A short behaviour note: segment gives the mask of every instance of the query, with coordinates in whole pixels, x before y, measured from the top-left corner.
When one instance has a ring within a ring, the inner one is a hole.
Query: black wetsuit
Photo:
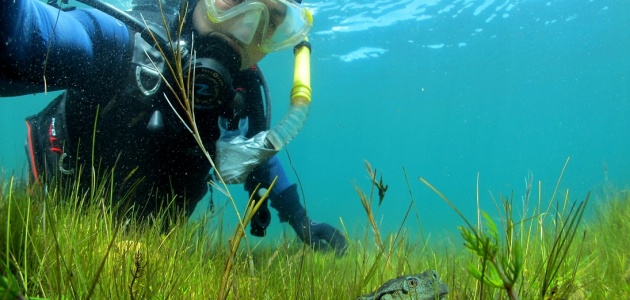
[[[163,93],[156,93],[153,99],[141,99],[132,79],[135,66],[131,62],[137,40],[134,32],[118,20],[95,9],[80,9],[64,12],[40,2],[31,0],[3,0],[0,15],[0,53],[1,57],[0,96],[22,95],[39,92],[66,89],[65,93],[40,114],[40,118],[30,118],[32,146],[29,154],[37,176],[56,175],[75,178],[82,173],[81,182],[89,184],[92,166],[101,179],[112,169],[120,198],[134,186],[134,202],[141,212],[151,212],[164,203],[165,198],[175,196],[176,203],[190,213],[198,202],[207,191],[210,168],[209,162],[192,136],[166,104]],[[263,112],[260,87],[254,70],[246,70],[234,77],[235,85],[245,98],[246,107],[244,111],[251,119],[260,119]],[[213,110],[197,111],[197,124],[207,150],[213,155],[215,142],[219,137],[218,120],[219,114]],[[260,172],[257,181],[268,182],[280,172],[281,181],[275,190],[281,192],[289,186],[282,168],[274,167],[272,172]],[[159,130],[149,130],[147,125],[156,109],[162,113],[165,126]],[[63,159],[59,167],[74,174],[56,171],[56,162],[49,168],[43,160],[52,158]],[[264,129],[259,122],[252,122],[247,135],[252,135]],[[55,117],[63,101],[65,114]],[[53,134],[65,130],[66,136],[60,137]],[[271,164],[279,166],[277,159],[272,159]],[[41,132],[48,133],[43,138]]]

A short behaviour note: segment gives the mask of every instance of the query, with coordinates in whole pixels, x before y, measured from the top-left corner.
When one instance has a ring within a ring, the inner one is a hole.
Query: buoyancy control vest
[[[176,197],[176,203],[191,212],[197,202],[206,192],[210,167],[209,163],[180,119],[174,114],[175,98],[163,80],[173,80],[166,71],[167,59],[157,49],[155,40],[147,40],[147,33],[130,30],[133,46],[128,74],[108,74],[103,78],[116,83],[104,88],[100,87],[95,91],[68,90],[54,100],[41,112],[26,119],[28,131],[26,149],[29,160],[31,179],[36,183],[44,185],[69,179],[78,180],[87,185],[92,181],[92,174],[103,177],[114,171],[114,182],[119,193],[134,192],[134,202],[140,204],[144,213],[153,211],[160,206],[162,196],[169,194]],[[270,102],[264,78],[258,66],[234,74],[231,84],[243,100],[237,114],[229,117],[231,126],[237,126],[239,119],[247,117],[249,123],[247,135],[251,136],[269,128]],[[224,112],[207,105],[196,111],[196,120],[207,150],[212,154],[214,150],[214,143],[220,134],[217,125],[219,115],[226,117]],[[160,13],[134,11],[135,16],[141,15],[144,20],[156,33],[164,22]],[[172,97],[170,105],[165,97]]]

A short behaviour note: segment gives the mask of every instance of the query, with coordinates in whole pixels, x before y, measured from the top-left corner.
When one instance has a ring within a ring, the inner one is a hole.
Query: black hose
[[[158,43],[164,45],[170,42],[169,41],[165,33],[161,30],[145,23],[135,18],[129,14],[110,4],[99,0],[76,0],[79,2],[87,5],[103,12],[121,21],[131,29],[131,30],[139,32],[145,40],[150,41],[154,38],[158,39]]]
[[[268,86],[263,74],[259,66],[258,65],[256,69],[257,74],[256,74],[259,79],[259,82],[262,87],[264,92],[265,104],[266,130],[270,130],[271,120],[271,113],[272,109],[271,104],[271,99]]]

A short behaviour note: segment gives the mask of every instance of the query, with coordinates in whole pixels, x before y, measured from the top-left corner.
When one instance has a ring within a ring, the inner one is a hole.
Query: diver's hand
[[[336,255],[341,256],[345,254],[347,246],[346,240],[341,231],[326,223],[319,223],[311,220],[305,216],[299,220],[291,220],[290,224],[296,232],[299,238],[308,245],[319,251],[335,251]]]

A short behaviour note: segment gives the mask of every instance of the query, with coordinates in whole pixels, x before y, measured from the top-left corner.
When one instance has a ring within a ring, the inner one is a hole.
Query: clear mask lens
[[[228,27],[231,35],[237,39],[241,42],[245,44],[251,44],[256,34],[262,16],[262,12],[259,10],[252,10],[238,16],[238,22],[229,22],[231,23]]]
[[[248,45],[252,44],[256,36],[260,35],[260,40],[256,41],[265,52],[272,52],[292,47],[304,39],[312,26],[312,16],[308,10],[289,0],[254,0],[245,2],[226,0],[205,0],[207,7],[209,21],[216,23],[223,23],[228,33],[241,42]]]

